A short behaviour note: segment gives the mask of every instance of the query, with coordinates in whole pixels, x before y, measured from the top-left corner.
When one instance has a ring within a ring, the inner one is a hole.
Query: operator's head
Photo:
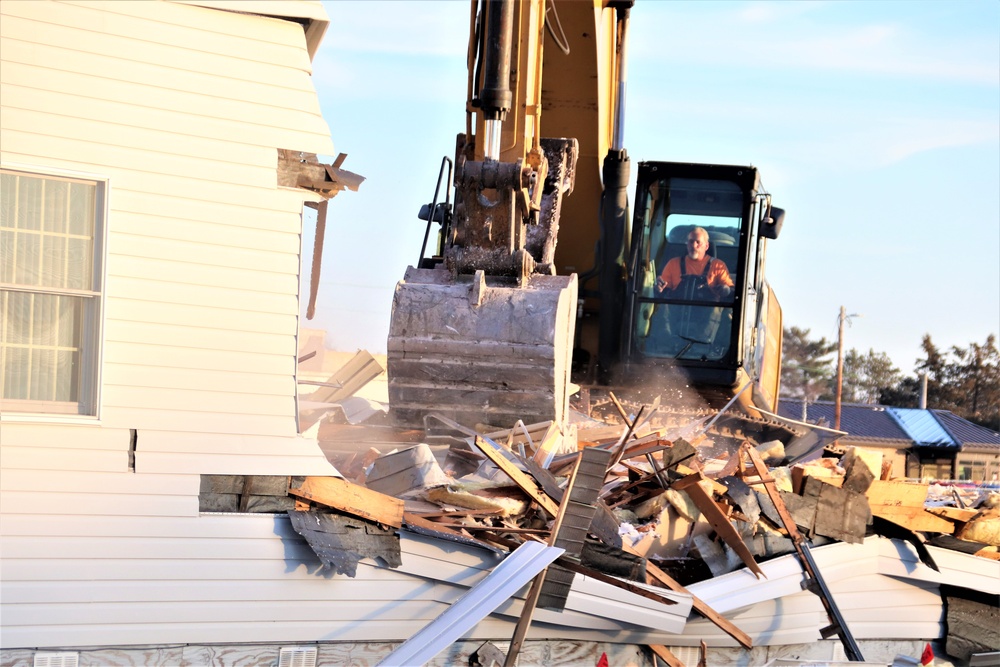
[[[709,246],[709,236],[706,230],[700,227],[696,227],[688,234],[687,241],[687,248],[688,256],[694,260],[701,260],[705,255]]]

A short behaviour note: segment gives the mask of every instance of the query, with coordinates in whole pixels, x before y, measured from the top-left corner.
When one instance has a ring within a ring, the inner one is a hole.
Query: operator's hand
[[[661,277],[657,277],[656,288],[659,293],[666,289],[667,285],[666,281]]]
[[[720,298],[724,299],[728,297],[733,293],[733,288],[727,285],[723,285],[719,287],[718,293]]]

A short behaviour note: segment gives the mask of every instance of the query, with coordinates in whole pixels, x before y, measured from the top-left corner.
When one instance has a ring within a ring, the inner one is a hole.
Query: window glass
[[[732,323],[732,306],[736,292],[740,237],[744,197],[738,185],[729,181],[672,178],[660,181],[650,188],[651,201],[644,227],[647,271],[657,278],[644,280],[641,298],[650,300],[640,306],[634,338],[643,354],[681,359],[720,360],[729,352]]]
[[[0,304],[0,402],[6,411],[95,414],[97,386],[96,369],[100,299],[100,285],[94,280],[100,257],[99,204],[103,195],[103,183],[5,170],[0,171]]]

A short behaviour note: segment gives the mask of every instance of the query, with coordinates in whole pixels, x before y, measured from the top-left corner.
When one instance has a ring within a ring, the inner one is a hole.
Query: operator
[[[732,293],[734,284],[724,262],[706,254],[709,246],[709,234],[703,227],[695,227],[687,236],[687,256],[676,257],[668,261],[657,281],[657,291],[662,292],[668,289],[675,292],[676,297],[694,300],[705,300],[718,301],[727,297]]]

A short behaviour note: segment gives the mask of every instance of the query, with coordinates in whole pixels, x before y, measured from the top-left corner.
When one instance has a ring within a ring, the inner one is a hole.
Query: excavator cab
[[[648,383],[652,368],[694,387],[717,388],[721,401],[750,381],[755,385],[749,402],[769,409],[777,392],[777,367],[780,350],[780,308],[763,279],[763,269],[766,239],[776,237],[784,214],[770,205],[770,196],[761,191],[759,173],[755,167],[663,162],[642,162],[638,169],[628,291],[625,307],[621,357],[625,375],[641,376]],[[693,242],[703,238],[709,242],[703,258],[694,259]],[[777,348],[768,353],[767,341],[768,327],[777,327]]]

